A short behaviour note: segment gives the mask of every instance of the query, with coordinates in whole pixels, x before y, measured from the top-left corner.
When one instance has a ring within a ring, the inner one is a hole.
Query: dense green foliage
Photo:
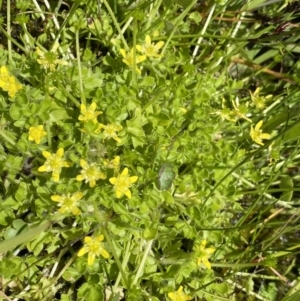
[[[8,0],[1,1],[0,34],[0,101],[1,105],[0,136],[0,227],[1,231],[0,254],[0,300],[85,300],[89,301],[146,300],[208,300],[246,300],[291,301],[299,299],[299,190],[299,185],[300,91],[299,32],[300,4],[296,1],[247,1],[143,0],[139,1],[93,0],[54,1]]]

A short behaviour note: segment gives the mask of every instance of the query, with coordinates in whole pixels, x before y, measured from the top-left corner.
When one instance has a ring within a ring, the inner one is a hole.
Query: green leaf
[[[98,285],[92,285],[89,283],[84,283],[78,290],[78,297],[84,298],[84,300],[95,301],[103,301],[104,299],[103,291],[103,287]]]
[[[176,0],[175,2],[179,5],[183,7],[184,8],[186,8],[194,2],[194,0]]]
[[[282,138],[282,142],[284,143],[291,140],[295,140],[300,138],[300,124],[298,121],[297,124],[292,125],[284,134]]]
[[[23,243],[31,240],[42,232],[46,230],[51,224],[50,220],[45,222],[31,228],[29,228],[20,234],[13,238],[8,239],[1,242],[0,245],[0,253],[6,252],[12,250],[18,246],[19,245]]]
[[[60,110],[53,110],[49,115],[51,123],[52,122],[56,122],[60,120],[64,120],[69,118],[69,117],[66,111],[62,109]]]
[[[131,138],[134,148],[138,148],[136,147],[140,146],[142,147],[145,143],[145,139],[142,137],[134,137],[132,136]]]
[[[21,183],[20,187],[17,190],[15,196],[16,200],[21,203],[27,196],[26,189],[24,186],[25,183]]]
[[[139,123],[134,123],[130,121],[126,121],[127,125],[127,131],[132,134],[138,137],[143,136],[141,137],[145,137],[145,135],[144,131],[142,127],[137,124]]]
[[[162,200],[167,203],[170,204],[174,204],[174,200],[172,194],[171,195],[170,191],[166,190],[161,192]]]
[[[4,226],[8,224],[11,220],[15,218],[15,216],[12,209],[10,208],[6,208],[1,210],[0,211],[0,225],[2,225]],[[0,253],[1,251],[1,242],[0,244]]]
[[[147,240],[150,240],[155,239],[155,238],[157,234],[157,229],[152,228],[148,228],[146,229],[145,229],[143,233],[143,237]]]
[[[10,108],[10,116],[15,120],[19,120],[23,115],[22,110],[22,106],[17,103],[13,103]]]
[[[201,22],[202,18],[201,14],[198,12],[193,12],[189,15],[189,19],[193,20],[196,24],[199,24]]]
[[[280,199],[287,202],[291,201],[293,194],[293,179],[286,175],[282,175],[280,181],[280,188],[283,188],[285,191],[281,194]]]

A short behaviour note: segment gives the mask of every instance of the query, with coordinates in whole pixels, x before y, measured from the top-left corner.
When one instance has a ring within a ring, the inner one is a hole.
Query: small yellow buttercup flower
[[[232,115],[235,115],[236,119],[244,119],[250,122],[251,123],[252,121],[246,115],[249,113],[248,104],[249,106],[248,102],[244,105],[240,105],[238,101],[238,99],[235,100],[237,101],[232,101],[232,102],[234,109],[232,112]]]
[[[112,160],[104,160],[104,164],[103,165],[107,168],[118,170],[120,165],[120,158],[121,157],[117,156]]]
[[[187,295],[183,292],[183,288],[181,285],[178,290],[176,292],[172,292],[168,293],[168,297],[173,301],[183,301],[192,300],[192,297],[188,295]]]
[[[107,138],[111,138],[118,142],[119,144],[121,141],[121,140],[118,136],[116,132],[120,131],[124,128],[122,126],[114,123],[112,124],[105,125],[101,124],[100,123],[95,133],[97,133],[102,129],[104,129],[103,133],[104,137],[104,139]]]
[[[76,193],[72,195],[71,196],[69,192],[67,195],[61,195],[63,196],[57,195],[52,195],[51,198],[54,202],[58,202],[60,207],[59,212],[64,213],[62,214],[68,213],[72,213],[75,215],[79,215],[81,212],[79,208],[78,209],[79,204],[79,200],[83,197],[83,194],[80,192],[78,192]]]
[[[164,43],[163,41],[159,41],[159,42],[155,44],[151,42],[151,38],[148,34],[145,39],[145,43],[142,46],[138,45],[136,47],[137,51],[138,50],[148,57],[154,57],[158,58],[162,56],[162,55],[158,53],[161,48],[163,47]]]
[[[8,92],[8,94],[10,97],[14,97],[19,90],[22,89],[22,85],[18,82],[16,81],[15,77],[11,76],[10,76],[7,83],[6,87],[3,87],[3,90]]]
[[[219,110],[215,112],[209,114],[214,114],[220,116],[222,120],[222,121],[226,120],[234,122],[237,121],[233,118],[234,114],[235,116],[234,111],[233,111],[226,107],[225,100],[224,98],[222,101],[222,110]]]
[[[259,86],[253,93],[250,91],[251,98],[253,102],[256,107],[256,108],[260,109],[264,109],[265,107],[266,102],[271,98],[273,97],[272,95],[262,96],[259,95],[261,89]]]
[[[1,87],[6,84],[7,81],[10,75],[10,74],[6,66],[1,66],[0,71],[0,87]]]
[[[28,139],[31,141],[35,141],[35,143],[40,144],[42,138],[47,134],[46,131],[44,131],[43,125],[41,125],[34,127],[30,127],[29,130],[29,134]]]
[[[97,116],[103,113],[102,111],[95,111],[97,106],[94,102],[87,108],[85,104],[81,104],[80,106],[81,112],[82,115],[79,115],[78,119],[81,121],[88,122],[86,121],[92,120],[95,124],[99,121],[97,121]]]
[[[120,49],[120,52],[123,57],[123,62],[130,67],[133,68],[134,64],[134,49],[132,48],[130,52],[126,53],[126,52],[124,49]],[[138,56],[138,54],[135,58],[135,61],[136,65],[141,62],[145,60],[146,58],[146,56],[144,55]],[[137,73],[141,74],[141,70],[136,66],[136,69],[135,69]]]
[[[47,159],[43,166],[39,167],[38,170],[40,172],[52,172],[52,177],[55,182],[59,181],[61,171],[63,167],[69,167],[73,164],[70,162],[65,161],[63,157],[64,153],[64,149],[63,148],[59,148],[56,153],[57,154],[52,154],[46,151],[42,151],[43,156]]]
[[[58,57],[56,53],[59,46],[59,44],[55,42],[54,46],[51,51],[45,52],[41,50],[41,49],[37,47],[36,49],[36,53],[38,56],[37,62],[41,65],[46,69],[49,69],[50,71],[54,71],[56,67],[56,65],[68,65],[68,62],[64,61],[65,60],[58,59]]]
[[[105,250],[104,245],[102,242],[104,239],[104,235],[100,235],[93,238],[88,236],[84,238],[84,245],[80,250],[78,253],[78,257],[80,257],[87,253],[88,253],[88,265],[91,266],[94,262],[96,257],[101,255],[102,256],[106,259],[110,258],[109,257],[109,253]]]
[[[260,129],[263,123],[262,119],[261,121],[260,121],[256,124],[254,128],[251,125],[250,135],[253,141],[260,145],[264,145],[262,141],[262,140],[266,139],[270,139],[271,137],[271,135],[267,133],[263,133],[261,129]]]
[[[6,66],[1,66],[0,71],[0,88],[1,88],[5,91],[7,91],[9,96],[12,97],[14,97],[17,92],[22,88],[22,85],[18,82],[14,76],[11,76]]]
[[[203,264],[206,268],[211,269],[211,265],[208,259],[211,255],[211,254],[215,252],[215,248],[205,248],[206,244],[206,240],[203,240],[200,245],[200,246],[197,247],[196,252],[197,264],[199,265]]]
[[[85,183],[89,183],[89,185],[90,187],[94,187],[96,185],[96,181],[100,179],[106,179],[106,175],[100,171],[99,167],[95,164],[97,163],[93,163],[89,165],[85,160],[81,159],[80,162],[80,166],[82,167],[81,174],[79,175],[77,175],[76,179],[77,181],[81,181],[85,180]]]
[[[124,168],[123,172],[116,177],[113,177],[109,179],[109,182],[113,185],[115,186],[116,197],[119,198],[121,198],[124,194],[129,198],[131,198],[131,192],[129,189],[133,183],[135,183],[138,179],[138,177],[136,176],[129,177],[128,174],[128,168]]]

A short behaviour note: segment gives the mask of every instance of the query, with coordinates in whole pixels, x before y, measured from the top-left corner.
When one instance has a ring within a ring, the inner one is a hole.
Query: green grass
[[[56,300],[69,301],[166,300],[185,301],[245,300],[294,301],[299,300],[300,238],[299,213],[299,137],[299,99],[300,95],[299,28],[300,7],[297,1],[193,1],[189,0],[119,1],[19,1],[1,0],[0,5],[0,176],[0,288],[0,300]]]

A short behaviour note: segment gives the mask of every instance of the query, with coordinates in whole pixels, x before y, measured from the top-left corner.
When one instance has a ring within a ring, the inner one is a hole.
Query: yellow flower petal
[[[88,252],[89,252],[89,248],[86,246],[85,246],[81,248],[77,255],[79,257],[83,256],[84,255]]]
[[[56,155],[59,157],[63,157],[64,153],[64,149],[63,148],[59,148],[57,151]]]
[[[107,259],[110,257],[108,252],[104,249],[103,248],[100,252],[100,255]]]
[[[38,169],[39,172],[46,172],[47,170],[47,168],[43,165],[42,167],[41,165]]]
[[[116,185],[117,178],[115,177],[112,178],[111,179],[110,177],[109,182],[114,185],[115,183]]]
[[[88,244],[89,243],[92,241],[92,237],[87,236],[87,237],[84,238],[84,242]]]
[[[123,176],[127,176],[128,174],[128,168],[126,168],[128,167],[124,168],[123,172],[120,174]]]
[[[116,196],[117,198],[121,198],[123,194],[123,192],[117,189],[116,190]]]
[[[124,49],[120,49],[120,52],[124,59],[125,58],[127,57],[126,52]]]
[[[95,254],[90,252],[88,255],[88,264],[89,266],[93,265],[93,264],[95,260],[95,256],[96,258]]]
[[[206,248],[205,250],[206,254],[211,254],[215,252],[215,248]]]
[[[47,159],[51,157],[52,156],[51,153],[50,153],[47,151],[42,151],[43,156]]]
[[[162,41],[158,42],[155,46],[156,50],[158,50],[163,47],[164,43],[165,42]]]
[[[211,265],[207,258],[202,258],[202,263],[204,264],[206,268],[211,269]]]
[[[81,175],[77,175],[76,178],[77,181],[83,181],[85,178],[85,176]]]
[[[60,174],[58,173],[52,173],[52,177],[54,182],[58,182],[60,178]]]
[[[52,195],[51,198],[53,201],[58,202],[62,199],[60,195]]]
[[[151,37],[148,35],[147,34],[145,38],[146,44],[151,44]]]
[[[84,169],[88,169],[89,166],[85,160],[81,159],[80,162],[80,166]]]
[[[132,192],[128,189],[124,191],[124,194],[130,199],[132,197],[131,193]]]
[[[94,102],[90,105],[90,109],[93,111],[95,111],[95,110],[97,106],[95,102]]]
[[[96,184],[96,181],[93,179],[89,181],[89,187],[93,188]]]
[[[129,177],[129,179],[131,183],[135,183],[138,179],[138,177],[136,176],[131,176],[133,177]]]

